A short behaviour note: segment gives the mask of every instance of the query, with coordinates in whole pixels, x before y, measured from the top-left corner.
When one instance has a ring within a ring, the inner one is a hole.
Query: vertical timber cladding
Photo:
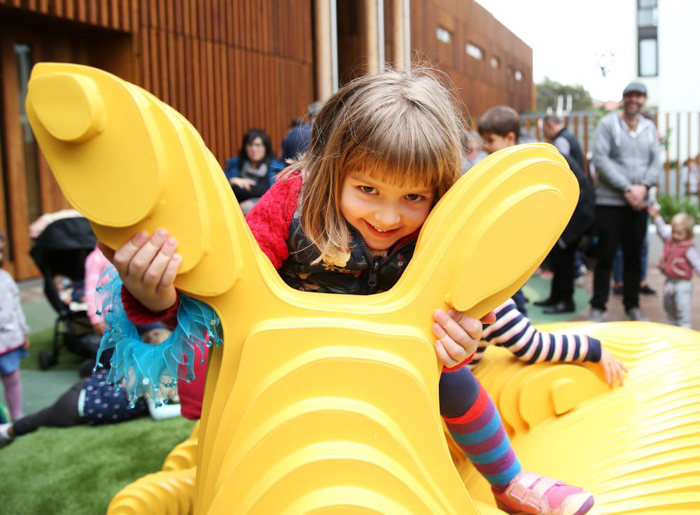
[[[0,82],[0,132],[6,152],[0,158],[11,165],[0,170],[3,175],[0,190],[0,228],[9,235],[11,255],[5,266],[18,281],[39,275],[28,253],[31,244],[26,228],[37,213],[36,204],[36,184],[30,180],[37,172],[24,157],[19,111],[18,66],[14,50],[16,42],[31,47],[32,62],[59,61],[91,65],[113,73],[150,91],[179,111],[191,121],[221,164],[237,153],[244,133],[254,127],[267,130],[278,156],[291,119],[304,114],[306,108],[314,99],[313,27],[313,0],[0,0],[0,76],[16,78]],[[40,212],[52,212],[69,206],[39,152],[38,165]],[[32,195],[23,193],[33,184]]]
[[[313,101],[312,2],[308,0],[195,0],[154,0],[143,2],[131,1],[137,15],[138,27],[134,29],[136,76],[138,82],[182,113],[192,122],[220,163],[237,153],[244,133],[252,127],[263,128],[269,133],[275,150],[279,155],[281,142],[292,118],[302,115],[307,105]]]
[[[448,74],[455,85],[459,94],[465,119],[477,118],[494,105],[508,105],[520,112],[533,108],[534,99],[532,83],[532,49],[510,31],[474,0],[411,0],[411,44],[415,64],[416,53]],[[467,54],[467,45],[471,46],[472,55]],[[442,39],[438,39],[437,30],[441,29]]]
[[[179,111],[192,122],[220,163],[237,153],[244,133],[252,127],[264,128],[269,134],[278,156],[291,119],[301,115],[314,99],[312,0],[147,0],[0,0],[1,7],[44,15],[43,24],[50,23],[50,18],[67,20],[127,34],[131,39],[131,69],[117,74],[147,89]]]

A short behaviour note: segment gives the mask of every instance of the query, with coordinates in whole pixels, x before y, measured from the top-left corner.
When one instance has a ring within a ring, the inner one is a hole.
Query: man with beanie
[[[598,259],[594,274],[593,296],[591,300],[590,321],[602,322],[609,294],[612,263],[618,247],[622,244],[624,268],[624,305],[628,320],[646,320],[639,307],[639,294],[641,271],[641,253],[648,223],[646,210],[648,189],[657,182],[660,171],[659,146],[655,124],[639,114],[646,100],[647,89],[642,83],[632,82],[623,91],[624,111],[607,114],[598,124],[593,148],[593,161],[599,178],[596,193],[596,222],[598,238],[597,255]]]

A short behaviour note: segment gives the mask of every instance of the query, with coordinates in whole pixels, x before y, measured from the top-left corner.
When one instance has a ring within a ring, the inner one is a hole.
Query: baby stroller
[[[30,254],[42,274],[44,282],[44,294],[58,315],[55,324],[52,352],[39,352],[39,367],[44,370],[57,363],[60,349],[63,345],[72,352],[87,359],[94,358],[101,338],[93,333],[91,324],[87,316],[86,306],[77,293],[82,286],[85,274],[85,258],[94,249],[97,240],[87,220],[81,216],[56,220],[49,224],[36,240]]]

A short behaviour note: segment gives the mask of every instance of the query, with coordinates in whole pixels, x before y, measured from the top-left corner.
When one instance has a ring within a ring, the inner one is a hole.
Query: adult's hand
[[[625,193],[625,199],[630,205],[634,209],[639,211],[646,207],[645,200],[647,193],[647,187],[643,185],[631,185]]]
[[[228,180],[232,186],[236,186],[249,192],[255,184],[254,180],[248,178],[234,177]]]

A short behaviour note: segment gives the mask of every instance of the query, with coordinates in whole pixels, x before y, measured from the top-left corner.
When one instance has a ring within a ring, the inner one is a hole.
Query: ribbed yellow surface
[[[700,333],[660,324],[625,322],[598,325],[562,324],[551,328],[589,334],[600,339],[630,370],[622,388],[595,387],[603,381],[600,367],[551,364],[530,366],[514,361],[507,351],[492,348],[477,375],[494,398],[514,434],[512,443],[525,469],[562,479],[590,490],[595,496],[596,504],[590,515],[657,514],[700,514]],[[578,398],[570,412],[560,416],[554,415],[551,394],[555,379],[535,390],[529,389],[530,383],[542,375],[555,370],[562,371],[576,383]],[[493,502],[488,487],[480,476],[465,462],[461,469],[471,496],[486,502]],[[536,406],[551,414],[532,426],[513,412],[512,405]]]

